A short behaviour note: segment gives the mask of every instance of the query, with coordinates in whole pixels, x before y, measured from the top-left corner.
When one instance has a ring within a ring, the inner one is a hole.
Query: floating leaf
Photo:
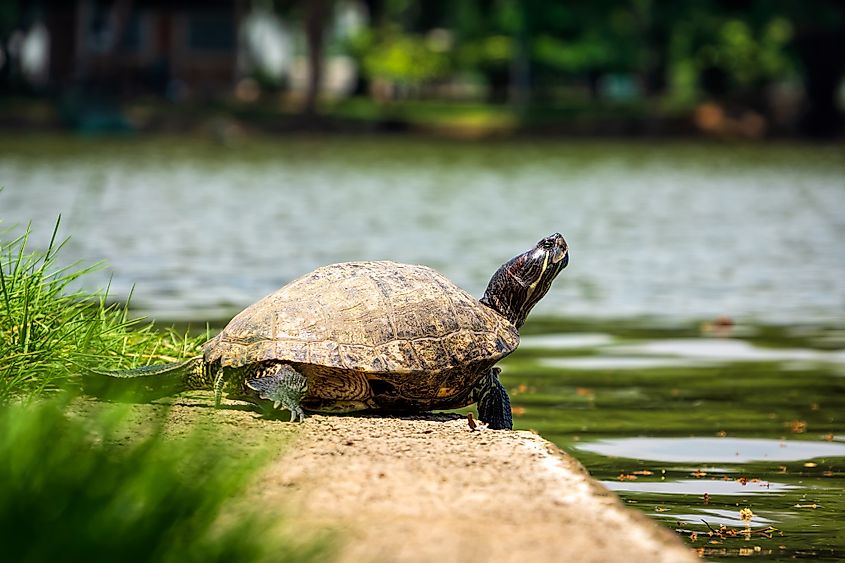
[[[807,422],[802,420],[794,420],[789,423],[790,431],[793,433],[805,433],[807,430]]]

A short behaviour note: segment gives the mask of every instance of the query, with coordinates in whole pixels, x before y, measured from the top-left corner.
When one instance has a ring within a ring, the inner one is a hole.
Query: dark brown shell
[[[459,372],[472,366],[491,365],[514,350],[520,341],[517,329],[506,319],[431,268],[385,261],[343,263],[322,267],[290,283],[242,311],[219,334],[205,345],[205,357],[208,362],[220,361],[222,366],[237,367],[269,360],[280,360],[364,373],[370,376],[454,372]]]

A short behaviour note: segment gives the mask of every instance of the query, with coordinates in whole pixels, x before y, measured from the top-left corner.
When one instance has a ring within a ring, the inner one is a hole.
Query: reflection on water
[[[745,463],[753,461],[796,461],[827,457],[845,457],[845,444],[826,442],[818,442],[791,440],[774,440],[724,437],[726,438],[624,438],[612,440],[602,440],[578,445],[577,448],[607,456],[646,460],[673,462],[721,463]]]
[[[657,515],[667,518],[671,518],[689,524],[699,524],[702,519],[702,513],[706,516],[707,521],[712,526],[718,526],[722,525],[740,528],[744,527],[746,524],[752,527],[765,527],[777,523],[777,520],[773,520],[757,515],[755,515],[747,522],[737,517],[737,512],[733,511],[714,509],[703,509],[701,514],[687,514]]]
[[[799,365],[803,363],[826,363],[845,366],[845,350],[824,350],[762,346],[750,341],[733,338],[704,338],[654,339],[637,342],[622,342],[613,339],[607,334],[570,334],[548,334],[524,337],[521,346],[526,349],[545,350],[591,349],[594,353],[590,355],[540,358],[539,362],[548,367],[589,370],[600,369],[636,369],[687,366],[692,367],[711,366],[734,362],[781,362],[790,365]]]
[[[520,346],[524,348],[545,349],[575,349],[590,348],[612,344],[615,341],[609,335],[598,333],[573,333],[571,334],[552,334],[534,335],[522,337]]]
[[[541,360],[542,365],[549,367],[557,367],[567,369],[593,370],[598,369],[619,369],[623,370],[668,367],[676,367],[680,365],[690,366],[695,365],[702,366],[712,362],[705,360],[680,360],[672,358],[603,356],[597,355],[588,357],[558,358],[548,358]]]
[[[729,495],[736,496],[779,493],[797,488],[796,485],[766,481],[760,481],[744,483],[732,478],[725,480],[720,478],[707,480],[692,480],[686,479],[674,481],[648,481],[644,482],[622,481],[602,481],[603,486],[611,490],[618,491],[648,493],[667,494],[702,495]]]
[[[742,340],[726,338],[702,339],[690,339],[653,340],[643,343],[616,348],[618,353],[631,353],[641,355],[658,355],[675,356],[683,358],[726,361],[752,361],[756,362],[771,361],[809,361],[839,363],[845,363],[845,351],[837,351],[833,352],[802,349],[778,348],[764,348]]]
[[[225,317],[316,266],[345,260],[388,259],[431,265],[478,296],[498,265],[554,230],[564,233],[572,247],[572,265],[536,310],[543,315],[613,318],[647,315],[689,319],[720,315],[782,322],[830,320],[845,310],[845,251],[841,242],[845,228],[845,157],[839,147],[787,145],[731,146],[661,143],[654,144],[538,142],[460,143],[393,138],[255,140],[233,149],[175,139],[46,142],[18,137],[0,140],[0,209],[5,222],[33,220],[36,234],[45,245],[57,213],[63,214],[64,233],[73,235],[65,256],[109,261],[114,295],[123,298],[135,286],[135,306],[161,319],[184,318],[197,321]]]

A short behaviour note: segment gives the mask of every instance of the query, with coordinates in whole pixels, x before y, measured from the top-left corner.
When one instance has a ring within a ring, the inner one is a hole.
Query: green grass
[[[26,562],[71,561],[241,562],[326,560],[330,544],[324,536],[291,540],[286,518],[279,518],[279,507],[259,512],[244,501],[242,494],[265,461],[277,452],[269,441],[248,447],[228,440],[217,427],[197,427],[166,435],[165,410],[159,406],[145,415],[137,407],[73,400],[75,384],[85,366],[110,369],[178,359],[195,354],[205,335],[195,338],[153,328],[151,324],[128,318],[127,308],[108,304],[108,290],[92,293],[77,289],[79,280],[102,266],[63,265],[55,258],[63,245],[57,242],[58,220],[46,250],[30,251],[30,229],[0,245],[0,458],[0,542],[3,560]]]
[[[162,437],[162,422],[141,426],[127,417],[130,407],[106,405],[97,413],[67,417],[68,403],[64,398],[0,405],[0,532],[3,560],[21,562],[67,561],[246,562],[269,561],[279,562],[324,560],[329,544],[319,537],[292,542],[279,525],[279,515],[231,504],[251,482],[256,470],[267,455],[225,455],[209,445],[215,443],[214,436],[194,432],[187,438]]]
[[[30,251],[30,229],[4,243],[0,235],[0,402],[15,397],[32,397],[73,382],[85,366],[106,369],[133,367],[153,362],[171,361],[195,354],[204,336],[193,338],[170,331],[154,330],[151,324],[127,316],[127,307],[108,304],[108,288],[92,293],[75,288],[80,278],[100,269],[102,264],[90,266],[62,265],[56,258],[64,243],[56,242],[61,220],[57,221],[46,250]]]

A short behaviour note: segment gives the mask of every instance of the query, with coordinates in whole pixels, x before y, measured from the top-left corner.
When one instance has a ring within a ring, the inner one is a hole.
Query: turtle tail
[[[176,394],[186,390],[212,388],[212,380],[202,356],[197,356],[181,362],[151,365],[127,370],[111,371],[85,370],[82,377],[84,394],[118,400],[147,401]]]

